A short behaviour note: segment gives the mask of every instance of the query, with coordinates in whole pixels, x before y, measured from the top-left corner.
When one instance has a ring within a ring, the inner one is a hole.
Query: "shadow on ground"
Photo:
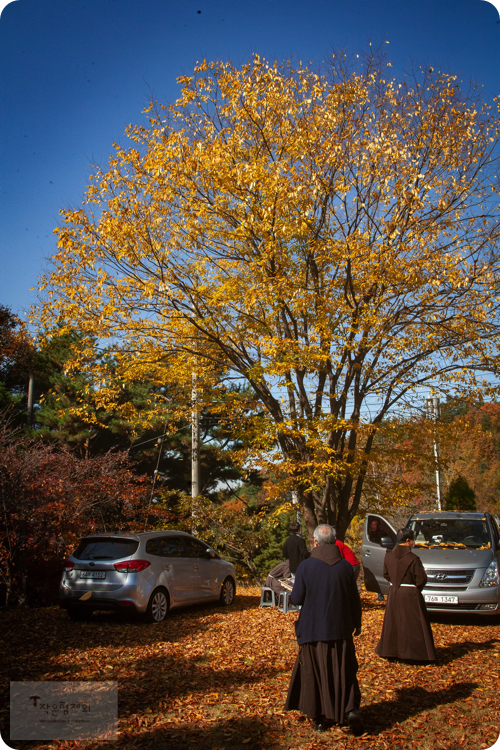
[[[217,720],[210,723],[204,721],[179,723],[173,725],[165,724],[158,728],[143,726],[141,730],[122,735],[113,745],[113,750],[129,750],[129,748],[163,750],[212,750],[217,747],[226,750],[241,750],[247,746],[251,750],[269,750],[286,746],[286,734],[289,742],[309,742],[319,739],[306,721],[296,721],[291,725],[285,720],[273,716],[247,717],[243,716]],[[405,688],[396,691],[397,695],[394,700],[378,702],[362,708],[362,715],[366,732],[373,737],[391,729],[395,725],[441,705],[450,704],[470,696],[477,685],[473,683],[461,682],[447,689],[428,691],[421,687]],[[321,736],[328,745],[339,740],[338,729],[331,732]],[[11,747],[26,750],[34,744],[11,741],[4,737]],[[85,750],[102,750],[102,743],[88,742]]]
[[[9,634],[5,644],[11,653],[16,651],[18,642],[22,647],[23,653],[31,651],[39,656],[43,654],[48,658],[66,652],[68,648],[122,648],[125,642],[128,647],[155,645],[159,641],[172,641],[193,632],[210,630],[212,619],[219,621],[224,617],[259,607],[259,596],[237,595],[234,604],[229,607],[222,607],[212,603],[176,609],[169,614],[164,622],[152,624],[146,622],[141,616],[108,612],[97,612],[84,622],[72,621],[64,610],[57,607],[28,609],[24,608],[16,608],[3,611],[0,615],[0,627],[2,631]]]
[[[362,715],[366,731],[373,735],[387,731],[394,725],[442,705],[451,704],[469,697],[478,686],[477,683],[467,682],[460,682],[451,687],[435,691],[429,691],[419,686],[397,689],[395,699],[388,701],[382,701],[362,707]]]
[[[464,641],[459,643],[455,643],[446,647],[436,647],[437,664],[447,664],[468,654],[478,651],[494,651],[496,644],[500,643],[498,639],[489,639],[491,640],[480,642]]]
[[[149,750],[213,750],[214,747],[226,750],[265,750],[270,750],[278,745],[272,737],[282,734],[283,729],[279,722],[271,718],[264,723],[244,718],[221,720],[208,726],[191,723],[169,727],[155,728],[128,736],[123,736],[109,745],[114,750]],[[3,733],[6,743],[16,750],[28,750],[37,743],[11,740]],[[85,744],[85,750],[102,750],[103,746],[102,742],[89,742]]]

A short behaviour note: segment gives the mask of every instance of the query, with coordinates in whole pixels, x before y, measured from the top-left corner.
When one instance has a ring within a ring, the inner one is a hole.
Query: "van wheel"
[[[235,596],[235,585],[233,581],[229,576],[224,581],[222,585],[219,602],[223,606],[227,606],[233,604]]]
[[[146,621],[153,623],[158,623],[165,620],[169,609],[169,602],[168,593],[165,589],[160,587],[154,590],[151,595],[146,612]]]

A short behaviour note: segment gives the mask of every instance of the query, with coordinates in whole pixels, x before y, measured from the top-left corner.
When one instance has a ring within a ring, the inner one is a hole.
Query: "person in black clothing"
[[[285,557],[289,562],[290,574],[294,575],[300,563],[309,557],[309,553],[304,540],[299,533],[301,528],[299,523],[296,521],[291,523],[289,527],[290,535],[285,541],[283,547],[283,553]]]
[[[315,546],[309,558],[301,563],[296,574],[291,601],[302,606],[295,628],[299,652],[292,674],[284,710],[298,710],[308,716],[317,731],[325,731],[332,723],[341,724],[347,723],[354,734],[360,735],[364,730],[357,712],[362,700],[357,678],[358,667],[353,638],[361,633],[361,604],[352,565],[342,557],[339,549],[335,542],[335,532],[329,525],[320,525],[314,532]]]

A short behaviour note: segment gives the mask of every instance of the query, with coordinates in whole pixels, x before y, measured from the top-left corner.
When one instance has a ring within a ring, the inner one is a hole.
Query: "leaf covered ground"
[[[2,736],[10,747],[37,749],[45,748],[100,749],[210,750],[265,749],[310,750],[331,747],[339,748],[476,749],[491,747],[500,735],[500,627],[498,620],[434,617],[433,627],[438,659],[436,666],[390,664],[373,654],[382,626],[384,608],[372,594],[363,594],[363,634],[356,640],[365,735],[355,738],[344,728],[335,728],[324,734],[316,734],[298,712],[283,712],[288,682],[297,651],[293,625],[297,615],[259,607],[259,589],[242,590],[231,608],[204,606],[172,612],[163,624],[148,625],[137,619],[122,619],[110,613],[95,614],[89,622],[73,623],[59,608],[15,609],[0,613],[2,637],[1,670],[2,675],[1,718]],[[105,680],[117,681],[119,688],[119,739],[112,743],[55,742],[51,744],[8,740],[9,681]]]

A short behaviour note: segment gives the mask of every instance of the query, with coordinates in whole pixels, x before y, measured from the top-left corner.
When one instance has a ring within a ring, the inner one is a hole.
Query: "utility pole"
[[[199,494],[199,455],[200,433],[200,423],[198,407],[198,399],[196,383],[196,375],[193,371],[192,378],[192,447],[191,456],[192,460],[191,465],[191,484],[192,506],[192,532],[194,536],[196,532],[196,516],[195,499]]]
[[[426,399],[426,417],[434,422],[434,433],[433,437],[435,466],[436,482],[437,504],[437,510],[442,511],[441,492],[440,470],[439,463],[439,448],[437,442],[436,425],[440,417],[440,399],[437,397],[430,397]]]
[[[156,483],[159,475],[159,471],[160,463],[162,457],[164,441],[167,431],[168,422],[166,422],[161,437],[157,439],[157,443],[159,448],[158,456],[155,470],[153,476],[153,481],[150,496],[148,508],[145,518],[144,532],[146,531],[149,514],[153,500]],[[150,442],[149,440],[144,442]]]
[[[33,373],[30,373],[29,378],[28,392],[27,405],[27,422],[29,427],[32,427],[33,423],[33,406],[34,394],[34,377]]]

